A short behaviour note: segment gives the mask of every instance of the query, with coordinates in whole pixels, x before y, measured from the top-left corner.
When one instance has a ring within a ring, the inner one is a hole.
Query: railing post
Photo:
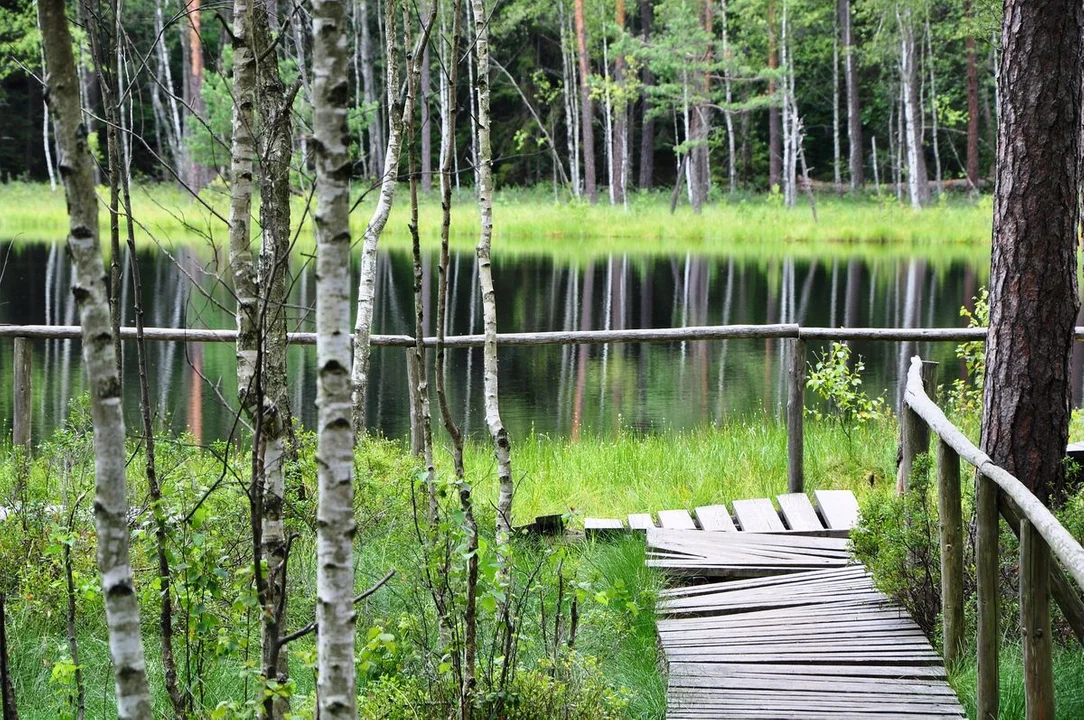
[[[999,709],[999,621],[998,615],[999,569],[998,486],[980,473],[976,473],[976,539],[977,613],[977,717],[981,720],[997,720]]]
[[[15,337],[14,343],[13,366],[14,370],[12,440],[15,447],[23,446],[29,454],[31,447],[32,409],[32,346],[29,338],[21,337]]]
[[[406,358],[411,445],[412,453],[416,456],[421,456],[424,450],[423,444],[424,442],[421,413],[420,409],[421,405],[418,389],[420,378],[420,370],[415,348],[409,347],[405,349]]]
[[[900,449],[897,473],[897,495],[903,495],[908,487],[914,458],[929,451],[929,430],[925,422],[907,403],[905,399],[901,404],[900,421]],[[923,360],[921,375],[923,388],[929,396],[933,392],[935,374],[938,363]],[[901,381],[906,385],[906,374]]]
[[[964,636],[963,541],[959,455],[943,440],[938,437],[938,484],[940,531],[941,577],[943,632],[943,653],[945,665],[950,668],[956,663],[963,646]]]
[[[1022,518],[1020,529],[1020,606],[1025,679],[1026,715],[1027,720],[1045,720],[1055,717],[1055,707],[1052,653],[1051,623],[1049,607],[1050,573],[1050,553],[1047,544],[1036,529],[1026,518]]]
[[[804,493],[804,399],[806,360],[806,341],[800,337],[793,340],[791,363],[789,370],[787,417],[788,461],[788,488],[791,493]]]

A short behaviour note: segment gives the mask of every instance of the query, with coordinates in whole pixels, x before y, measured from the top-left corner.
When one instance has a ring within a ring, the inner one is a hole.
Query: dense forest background
[[[679,174],[692,204],[728,190],[764,191],[776,184],[791,203],[801,175],[844,189],[867,182],[894,183],[902,200],[912,175],[920,184],[915,204],[928,202],[929,188],[980,186],[993,161],[998,100],[995,85],[1000,5],[983,0],[959,3],[940,0],[720,0],[584,0],[549,2],[512,0],[497,4],[491,20],[493,140],[496,186],[562,185],[568,194],[592,196],[592,167],[603,201],[622,202],[622,191],[673,185]],[[228,30],[230,3],[193,0],[128,0],[122,7],[123,39],[117,52],[125,88],[122,142],[136,179],[185,182],[197,189],[228,173],[233,51]],[[49,180],[56,155],[43,100],[41,50],[33,0],[4,0],[0,13],[0,179]],[[381,0],[355,0],[350,7],[352,120],[356,177],[378,177],[388,128],[383,72],[386,63],[385,8]],[[301,82],[294,105],[295,183],[303,186],[312,174],[310,84],[312,49],[310,9],[304,3],[276,10],[280,69],[286,85]],[[428,189],[437,164],[445,44],[433,40],[422,68],[419,129],[416,140],[423,189]],[[461,185],[474,184],[472,56],[467,51],[458,107],[456,170]],[[100,158],[107,141],[86,33],[76,33],[84,96]],[[448,33],[450,8],[441,7],[436,33]],[[68,12],[78,26],[85,26],[82,9],[73,4]]]

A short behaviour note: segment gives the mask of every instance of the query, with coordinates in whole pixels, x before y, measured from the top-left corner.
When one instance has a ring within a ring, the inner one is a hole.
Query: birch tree
[[[478,115],[479,175],[478,197],[481,229],[477,249],[479,284],[483,303],[484,349],[484,401],[486,421],[494,444],[499,486],[496,525],[498,546],[507,544],[512,526],[513,487],[509,436],[502,422],[499,411],[496,338],[497,332],[496,303],[491,261],[491,247],[493,223],[492,206],[493,187],[491,138],[490,134],[489,39],[488,17],[485,0],[471,0],[475,33],[475,50],[478,72],[476,84]]]
[[[104,282],[105,272],[101,254],[92,160],[80,102],[79,82],[63,0],[38,0],[38,14],[47,69],[46,85],[58,146],[58,167],[64,182],[69,216],[68,250],[72,263],[72,292],[77,303],[82,331],[83,362],[90,382],[95,458],[95,521],[97,536],[97,556],[114,674],[117,715],[121,720],[151,718],[151,705],[141,638],[139,609],[130,566],[127,514],[125,429],[108,299]]]
[[[318,417],[317,600],[317,712],[323,720],[356,718],[355,632],[353,543],[355,534],[353,473],[354,455],[350,374],[350,304],[349,271],[350,264],[349,193],[351,167],[348,124],[348,55],[346,46],[345,9],[343,0],[313,0],[313,122],[317,180],[315,221],[317,240],[317,318]]]
[[[371,350],[370,339],[372,328],[376,281],[376,260],[379,241],[388,219],[395,197],[404,130],[408,109],[412,112],[417,83],[408,83],[403,101],[399,99],[400,81],[395,38],[396,33],[395,0],[385,2],[386,41],[386,88],[390,127],[378,200],[364,234],[353,347],[352,384],[353,419],[355,430],[359,435],[364,432],[366,425],[365,408]],[[433,22],[427,22],[417,40],[409,49],[407,71],[408,76],[418,71],[422,50],[427,42]],[[435,17],[435,10],[430,10],[428,14]]]

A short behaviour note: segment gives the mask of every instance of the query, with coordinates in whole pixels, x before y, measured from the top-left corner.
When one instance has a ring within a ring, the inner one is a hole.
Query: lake
[[[500,332],[633,328],[789,322],[828,327],[959,327],[966,324],[959,309],[978,293],[988,275],[988,259],[981,253],[939,259],[936,247],[886,255],[846,246],[819,260],[796,243],[738,255],[604,256],[572,263],[541,257],[502,258],[496,246],[494,267]],[[499,353],[502,418],[514,436],[532,432],[562,436],[691,428],[734,418],[778,414],[786,400],[780,340],[732,340],[728,341],[609,346],[504,348]],[[236,385],[232,344],[148,343],[151,391],[157,415],[174,432],[189,432],[199,443],[225,437],[231,432]],[[224,254],[182,247],[138,253],[149,326],[231,328],[233,304]],[[0,243],[0,324],[73,324],[78,320],[69,287],[70,267],[62,244]],[[77,341],[34,341],[34,439],[46,438],[67,416],[74,398],[86,390]],[[368,414],[371,426],[391,438],[408,434],[407,384],[403,348],[375,348]],[[411,255],[394,249],[379,254],[375,333],[413,334]],[[481,349],[450,351],[447,378],[451,405],[466,432],[484,433]],[[454,254],[449,273],[450,335],[482,332],[475,255]],[[865,388],[897,404],[898,380],[915,345],[860,342],[851,346],[865,363]],[[315,348],[293,347],[288,360],[293,411],[310,427],[315,419]],[[290,270],[290,329],[314,330],[315,280],[310,257],[295,257]],[[138,423],[138,387],[134,343],[126,343],[124,357],[125,404],[130,426]],[[942,363],[940,378],[945,383],[962,374],[953,343],[920,343],[917,352]],[[12,342],[0,341],[0,416],[10,428]],[[434,331],[436,250],[425,257],[427,335]],[[1078,352],[1073,363],[1075,403],[1080,401],[1084,359]],[[134,324],[127,271],[121,290],[126,325]],[[810,344],[810,362],[825,348]],[[355,285],[359,270],[356,255],[352,269]]]

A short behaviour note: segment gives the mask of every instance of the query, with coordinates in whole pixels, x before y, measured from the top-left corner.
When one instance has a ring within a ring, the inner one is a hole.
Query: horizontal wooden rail
[[[500,333],[497,337],[498,344],[504,346],[524,346],[674,342],[736,339],[774,339],[901,342],[961,342],[985,340],[986,328],[852,328],[802,327],[796,324],[769,324],[765,325],[727,325],[625,330],[601,330]],[[143,330],[146,340],[209,343],[231,343],[236,341],[236,331],[231,329],[173,328],[151,328]],[[0,337],[22,337],[38,339],[80,339],[80,326],[0,324]],[[407,335],[371,335],[373,346],[412,347],[415,339]],[[446,337],[445,346],[450,348],[481,347],[484,343],[484,335],[461,335]],[[291,344],[312,345],[316,344],[316,333],[294,332],[287,335]],[[136,331],[134,327],[121,327],[121,340],[135,340]],[[1077,327],[1075,334],[1076,341],[1084,341],[1084,327]],[[436,346],[436,337],[426,337],[423,344],[430,347]]]
[[[924,364],[918,356],[912,358],[907,376],[901,424],[899,491],[906,492],[906,479],[916,456],[929,451],[929,430],[937,435],[944,646],[946,665],[958,659],[963,640],[963,613],[962,520],[959,504],[959,462],[961,457],[977,469],[975,553],[977,604],[977,664],[976,701],[978,718],[996,718],[999,714],[1000,565],[999,530],[999,494],[1019,515],[1020,556],[1019,561],[1020,619],[1022,638],[1027,718],[1053,718],[1055,711],[1050,605],[1051,590],[1072,622],[1080,602],[1078,589],[1061,581],[1061,572],[1049,561],[1053,553],[1080,587],[1084,589],[1084,548],[1047,508],[1021,481],[995,463],[952,424],[924,390]]]

